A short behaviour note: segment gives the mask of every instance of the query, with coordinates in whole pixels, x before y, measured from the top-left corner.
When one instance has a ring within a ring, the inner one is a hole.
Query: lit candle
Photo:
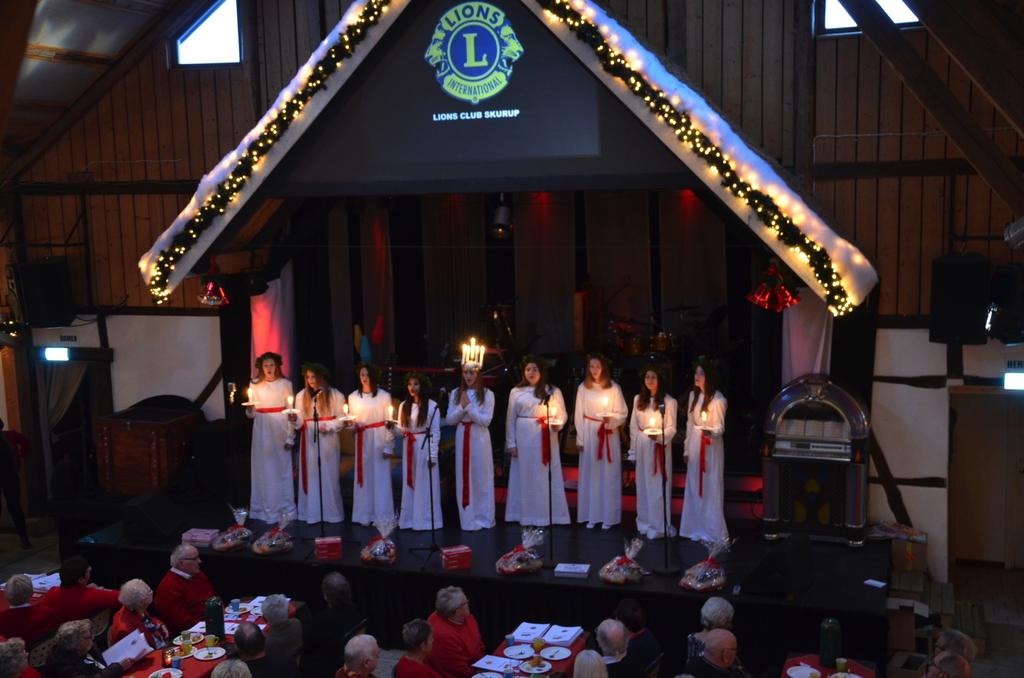
[[[609,399],[608,397],[604,397],[601,402],[602,406],[602,413],[607,413],[608,409]]]
[[[389,404],[388,409],[388,419],[393,421],[394,417],[394,408],[393,404]]]
[[[656,425],[656,417],[652,414],[649,418],[649,427],[653,429]]]
[[[247,390],[247,402],[253,402],[253,396],[254,392],[252,387],[248,387]]]
[[[287,407],[289,410],[293,409],[294,401],[294,396],[290,395],[288,396],[287,397]]]
[[[701,422],[702,426],[705,426],[707,421],[707,412],[702,410],[701,415]]]
[[[346,417],[349,413],[349,407],[347,403],[343,403],[343,412]]]
[[[551,404],[549,406],[549,418],[555,418],[557,415],[558,409],[557,405]]]
[[[466,344],[462,344],[462,364],[464,365],[469,362],[469,346]]]

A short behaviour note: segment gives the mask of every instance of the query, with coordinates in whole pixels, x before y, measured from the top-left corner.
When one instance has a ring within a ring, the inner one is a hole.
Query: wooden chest
[[[135,495],[165,488],[173,477],[182,469],[191,454],[191,436],[202,420],[202,413],[145,407],[136,407],[96,419],[98,482],[103,489],[113,493]]]

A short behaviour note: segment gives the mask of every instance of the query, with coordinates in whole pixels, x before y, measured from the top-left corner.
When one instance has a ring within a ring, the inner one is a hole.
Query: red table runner
[[[836,673],[835,669],[825,669],[820,664],[820,659],[819,655],[805,655],[788,659],[784,665],[780,678],[789,678],[787,672],[789,668],[803,664],[819,671],[822,678],[828,678]],[[851,674],[855,674],[861,678],[875,678],[875,672],[853,659],[848,659],[847,673]]]
[[[560,673],[572,678],[575,659],[578,654],[584,649],[589,634],[585,632],[568,648],[571,653],[569,657],[565,659],[551,662],[552,668],[549,674],[553,674]],[[504,657],[503,651],[508,647],[507,642],[503,641],[491,654],[495,656]]]

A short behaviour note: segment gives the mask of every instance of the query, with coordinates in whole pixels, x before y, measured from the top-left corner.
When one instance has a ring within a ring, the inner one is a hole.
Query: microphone
[[[553,395],[553,388],[551,384],[547,384],[545,391],[545,397],[542,402],[547,405]]]
[[[318,388],[308,387],[307,390],[309,394],[310,398],[314,398],[322,392],[322,388]]]
[[[666,406],[665,402],[663,401],[657,405],[660,413],[663,415],[665,414]]]

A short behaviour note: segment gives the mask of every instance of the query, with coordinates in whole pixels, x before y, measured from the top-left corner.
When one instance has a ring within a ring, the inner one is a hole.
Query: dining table
[[[570,651],[570,655],[563,659],[550,661],[553,667],[543,675],[560,675],[572,678],[575,659],[579,652],[586,648],[586,644],[590,634],[586,632],[578,637],[567,649]],[[495,656],[502,657],[506,656],[504,652],[508,646],[507,641],[503,641],[491,654]],[[525,672],[517,670],[516,675],[521,675]],[[548,645],[544,649],[557,646]]]

